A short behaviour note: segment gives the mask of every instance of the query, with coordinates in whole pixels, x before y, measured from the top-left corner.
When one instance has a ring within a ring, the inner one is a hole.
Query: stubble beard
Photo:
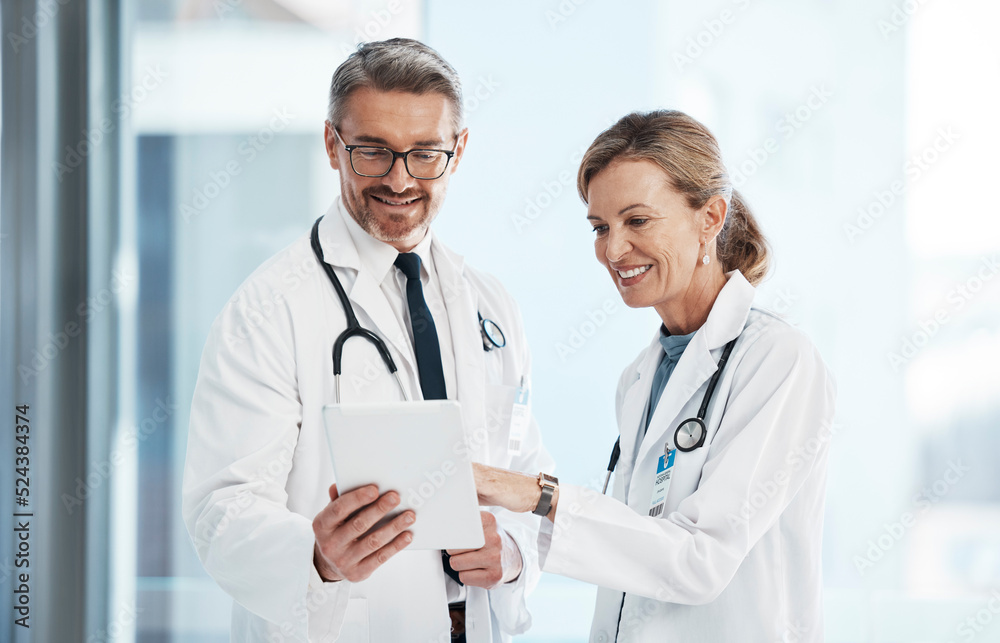
[[[364,231],[377,240],[387,243],[403,242],[412,239],[422,239],[438,212],[443,195],[433,198],[427,193],[419,191],[408,191],[401,194],[394,194],[375,188],[366,188],[359,194],[344,184],[341,189],[346,197],[345,204],[349,212]],[[419,216],[414,219],[409,217],[390,215],[382,216],[376,215],[368,205],[368,198],[373,195],[378,196],[390,196],[397,199],[421,198],[418,206],[421,210]]]

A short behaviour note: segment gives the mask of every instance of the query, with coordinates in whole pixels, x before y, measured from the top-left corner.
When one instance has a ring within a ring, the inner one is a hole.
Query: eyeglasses
[[[397,158],[401,158],[409,175],[417,180],[433,180],[442,177],[456,151],[429,149],[414,149],[404,152],[398,152],[386,147],[362,145],[347,145],[337,129],[333,128],[335,133],[344,145],[345,150],[349,153],[352,170],[360,176],[374,178],[385,176],[390,172]],[[456,149],[458,142],[456,136]]]

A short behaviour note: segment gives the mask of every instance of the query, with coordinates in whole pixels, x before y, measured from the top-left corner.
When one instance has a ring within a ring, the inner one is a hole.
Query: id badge
[[[516,456],[521,455],[522,444],[527,431],[530,418],[529,405],[529,391],[522,378],[521,384],[515,391],[514,401],[511,413],[510,420],[508,450],[509,454]]]
[[[653,491],[648,515],[652,517],[660,516],[663,512],[665,505],[665,501],[672,477],[672,469],[674,465],[676,450],[669,450],[665,455],[661,455],[658,461],[656,476],[654,482]]]

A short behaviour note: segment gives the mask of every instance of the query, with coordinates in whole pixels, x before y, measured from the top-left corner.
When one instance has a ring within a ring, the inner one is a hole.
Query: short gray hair
[[[396,38],[388,40],[362,43],[334,72],[331,83],[327,118],[332,125],[338,126],[343,118],[346,100],[358,88],[368,88],[379,91],[403,91],[420,95],[432,92],[441,93],[452,103],[452,117],[456,135],[462,129],[463,119],[461,83],[457,73],[435,50],[416,40],[403,38]]]

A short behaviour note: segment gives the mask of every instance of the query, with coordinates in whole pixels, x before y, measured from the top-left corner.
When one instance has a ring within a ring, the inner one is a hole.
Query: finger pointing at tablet
[[[389,522],[376,528],[376,524],[399,505],[400,499],[398,492],[388,491],[380,496],[377,487],[369,485],[339,495],[336,485],[331,485],[329,492],[331,502],[312,520],[315,537],[314,564],[321,577],[327,581],[346,580],[356,582],[366,579],[378,568],[412,541],[412,532],[406,530],[415,522],[415,514],[412,510],[404,511]]]

